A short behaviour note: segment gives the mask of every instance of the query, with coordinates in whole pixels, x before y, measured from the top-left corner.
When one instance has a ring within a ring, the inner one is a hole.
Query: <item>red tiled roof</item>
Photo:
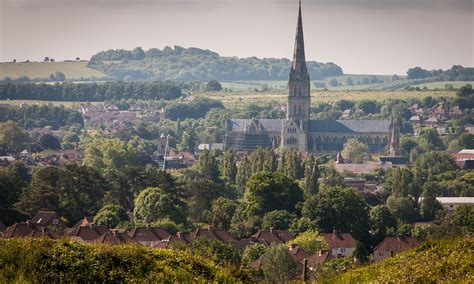
[[[211,240],[215,240],[220,241],[226,243],[232,243],[236,241],[229,233],[222,229],[218,229],[210,227],[206,229],[197,229],[190,234],[192,240],[196,239],[197,238],[203,238]]]
[[[236,241],[234,244],[237,249],[238,250],[242,252],[244,251],[246,247],[251,245],[259,243],[267,246],[271,245],[264,240],[260,239],[261,240],[252,237],[250,238],[246,238]]]
[[[32,223],[38,224],[42,226],[55,226],[63,228],[67,228],[67,225],[61,218],[57,213],[50,211],[39,211],[31,220]]]
[[[355,248],[357,244],[357,240],[354,239],[350,233],[324,233],[326,234],[322,234],[322,235],[324,239],[331,249],[336,248],[344,247],[345,248],[353,247]]]
[[[123,244],[127,243],[127,244],[131,243],[135,244],[137,243],[124,232],[123,232],[110,231],[103,234],[96,239],[95,238],[94,243],[98,243],[117,244]]]
[[[388,236],[373,250],[376,251],[392,251],[398,253],[415,247],[419,244],[416,238],[404,236]]]
[[[319,251],[312,255],[307,258],[308,262],[308,267],[312,270],[316,269],[317,267],[326,261],[331,258],[331,256],[329,252],[325,251]]]
[[[97,239],[102,235],[110,231],[109,230],[108,228],[104,226],[98,226],[90,224],[92,225],[88,226],[82,226],[75,228],[67,233],[71,237],[76,237],[80,238],[84,241],[89,242],[91,242]]]
[[[72,228],[76,228],[82,226],[88,226],[92,224],[93,222],[93,218],[91,216],[87,216],[83,218],[76,223]]]
[[[292,255],[295,260],[300,263],[303,263],[304,259],[308,259],[310,256],[311,255],[302,249],[302,248],[295,244],[292,244],[289,249],[288,252],[289,250],[290,255]]]
[[[52,230],[47,227],[43,227],[37,224],[32,223],[28,221],[29,222],[16,223],[5,230],[4,237],[7,238],[12,238],[37,237],[39,238],[44,237],[48,237],[54,239],[58,239],[61,237],[60,234]]]
[[[192,240],[189,234],[185,234],[179,233],[176,235],[170,235],[166,241],[168,244],[177,243],[187,244],[191,243]]]
[[[128,234],[133,240],[138,241],[160,241],[169,237],[171,235],[165,230],[160,228],[154,227],[138,227],[131,229],[128,233]]]
[[[263,240],[268,243],[270,244],[272,243],[283,244],[293,239],[293,238],[289,232],[285,230],[275,230],[271,228],[270,230],[262,231],[261,231],[251,236],[254,238],[259,240]]]

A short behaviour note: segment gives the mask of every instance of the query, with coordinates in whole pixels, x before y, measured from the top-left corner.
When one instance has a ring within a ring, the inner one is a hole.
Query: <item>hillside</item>
[[[138,47],[131,51],[125,50],[112,50],[104,51],[92,56],[89,66],[105,73],[114,79],[139,80],[156,80],[201,81],[217,80],[221,81],[246,80],[287,80],[291,64],[290,59],[265,58],[261,59],[254,57],[245,58],[231,57],[224,57],[213,51],[196,48],[186,48],[175,46],[174,48],[166,47],[162,50],[154,48],[144,51]],[[343,74],[342,68],[333,63],[320,63],[312,61],[307,61],[308,70],[312,79],[317,79],[332,76],[339,76]]]
[[[405,252],[383,261],[347,272],[336,278],[324,281],[326,283],[362,283],[373,282],[380,283],[432,283],[447,282],[470,283],[474,283],[474,237],[465,237],[456,239],[431,242],[427,242],[412,250]]]
[[[242,282],[243,273],[227,268],[219,267],[210,261],[184,252],[165,250],[151,249],[139,246],[125,245],[99,245],[83,244],[71,241],[56,241],[45,239],[0,239],[0,283],[87,283],[120,282],[149,283],[158,282],[162,283],[203,282]]]
[[[106,75],[100,71],[92,69],[87,66],[88,63],[84,61],[78,62],[40,62],[18,63],[0,63],[0,79],[7,77],[14,79],[18,79],[19,77],[26,76],[31,79],[45,79],[49,78],[49,75],[58,72],[64,73],[67,79],[78,80],[85,78],[93,78],[91,77],[102,78],[106,76]]]

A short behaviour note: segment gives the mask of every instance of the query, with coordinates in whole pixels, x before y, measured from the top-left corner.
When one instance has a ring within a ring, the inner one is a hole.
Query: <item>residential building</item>
[[[419,244],[416,238],[404,236],[388,236],[374,249],[374,253],[373,255],[374,261],[379,261],[409,249],[416,247]]]

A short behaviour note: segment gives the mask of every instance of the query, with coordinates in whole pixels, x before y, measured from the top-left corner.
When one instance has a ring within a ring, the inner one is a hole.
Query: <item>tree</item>
[[[203,238],[197,238],[191,243],[190,247],[191,253],[199,255],[205,259],[209,259],[218,265],[227,266],[236,265],[240,264],[240,257],[234,245],[232,244],[226,244],[220,241],[214,240],[210,240]]]
[[[284,210],[273,210],[275,211],[271,211],[264,214],[263,219],[262,228],[264,229],[268,229],[273,228],[279,230],[288,230],[289,227],[295,217],[295,215],[291,214],[288,212]]]
[[[66,75],[65,77],[64,73],[57,71],[56,73],[55,71],[54,77],[56,81],[60,81],[61,82],[66,80]]]
[[[390,196],[387,200],[386,204],[390,211],[396,219],[402,222],[411,223],[415,222],[418,217],[414,200],[408,197],[400,197]]]
[[[12,121],[8,121],[4,122],[0,122],[0,147],[11,150],[17,151],[21,151],[25,149],[30,139],[29,135],[25,132],[19,127],[18,127],[16,123]]]
[[[60,177],[60,173],[58,168],[51,166],[47,166],[45,167],[37,167],[33,169],[32,178],[30,185],[22,191],[19,200],[15,207],[22,213],[31,216],[32,216],[40,210],[45,210],[58,211],[59,207],[59,195],[57,190]]]
[[[16,218],[19,214],[14,207],[15,204],[18,200],[21,194],[22,190],[23,183],[19,175],[10,169],[4,168],[0,170],[0,211],[1,221],[5,223],[7,226],[15,222]]]
[[[335,78],[333,78],[329,80],[328,83],[330,86],[335,87],[339,86],[339,83],[337,79]]]
[[[316,253],[321,250],[329,250],[329,246],[324,239],[320,234],[320,233],[315,230],[309,230],[299,234],[299,235],[288,243],[292,244],[296,244],[300,247],[306,252],[310,254],[312,254]]]
[[[458,137],[458,144],[461,149],[474,149],[474,134],[473,134],[465,132]]]
[[[231,222],[237,208],[237,202],[223,197],[220,197],[212,202],[211,215],[211,221],[213,226],[227,230],[230,228]]]
[[[358,108],[362,110],[365,114],[372,114],[377,112],[377,105],[375,101],[371,100],[360,100],[358,104]]]
[[[271,283],[286,283],[296,278],[298,271],[298,266],[296,262],[293,258],[289,253],[287,247],[284,245],[274,245],[267,249],[262,259],[262,270],[265,277],[265,280]]]
[[[220,197],[222,197],[224,193],[222,185],[217,184],[208,179],[207,180],[201,177],[190,181],[186,184],[187,194],[187,198],[186,198],[189,214],[194,222],[203,222],[207,221],[212,205],[213,201]]]
[[[439,187],[437,183],[432,180],[431,176],[428,181],[424,184],[423,191],[423,198],[420,205],[420,214],[422,218],[426,221],[431,221],[435,218],[438,211],[442,209],[442,205],[437,201],[436,197],[439,191]]]
[[[474,207],[465,205],[462,205],[457,208],[456,209],[452,216],[452,219],[453,223],[462,229],[467,232],[472,233],[474,232]]]
[[[415,178],[418,183],[422,185],[427,180],[429,172],[434,176],[436,176],[440,174],[458,169],[457,165],[452,156],[447,153],[443,152],[437,152],[433,151],[431,152],[423,153],[415,160],[414,164]]]
[[[84,164],[101,170],[106,171],[113,169],[119,169],[125,166],[132,166],[138,164],[138,151],[131,145],[118,139],[104,138],[94,138],[85,142],[84,145],[85,153]]]
[[[218,81],[214,80],[212,80],[207,83],[204,89],[207,92],[211,92],[220,91],[222,90],[222,86]]]
[[[216,158],[217,154],[215,151],[210,151],[206,149],[200,153],[200,155],[198,161],[198,166],[200,171],[206,178],[210,179],[215,182],[220,182],[219,175],[220,175],[219,170],[219,166]]]
[[[223,157],[221,167],[222,178],[226,181],[232,184],[235,184],[236,182],[237,168],[235,160],[235,151],[231,150],[227,150],[224,154]]]
[[[353,86],[354,82],[353,82],[352,78],[348,77],[345,81],[345,84],[348,86]]]
[[[395,229],[397,226],[397,222],[390,210],[386,205],[379,205],[372,208],[370,212],[370,219],[372,226],[372,231],[377,235],[381,236],[383,239],[387,234],[387,230],[391,228]]]
[[[368,260],[368,256],[369,254],[363,243],[358,241],[356,247],[355,251],[353,253],[354,258],[360,263],[366,263]]]
[[[326,166],[322,172],[322,174],[323,184],[328,187],[343,186],[344,186],[344,177],[336,170],[334,165],[332,164],[327,166]]]
[[[278,171],[282,173],[286,176],[292,179],[298,179],[302,178],[304,174],[304,170],[302,160],[299,152],[295,150],[283,149],[281,154],[281,158],[278,164]]]
[[[335,229],[344,232],[352,233],[356,239],[360,239],[368,235],[369,227],[369,207],[362,195],[349,188],[338,187],[326,187],[321,189],[319,193],[307,199],[303,206],[302,213],[303,217],[306,217],[315,222],[320,231],[328,233]]]
[[[138,222],[151,223],[163,219],[169,219],[178,224],[186,223],[186,209],[174,202],[172,197],[162,189],[158,187],[150,187],[145,189],[139,194],[135,200],[134,216]]]
[[[177,146],[179,151],[187,151],[193,153],[196,146],[197,140],[196,134],[193,129],[194,128],[187,128],[184,133],[181,141]]]
[[[420,79],[428,77],[430,77],[430,72],[419,67],[413,67],[415,68],[410,68],[407,72],[408,78],[409,80],[416,79]]]
[[[61,146],[59,141],[58,138],[57,138],[51,134],[45,134],[41,136],[40,137],[38,141],[42,148],[44,149],[48,149],[55,150],[60,149]]]
[[[264,255],[268,248],[265,244],[260,243],[257,243],[246,246],[242,254],[241,262],[243,267],[248,267],[251,263]]]
[[[419,191],[418,189],[419,185],[415,183],[414,175],[411,170],[407,168],[403,168],[395,167],[390,170],[384,184],[384,188],[388,191],[393,195],[399,197],[406,197],[409,195],[411,195],[417,200],[419,196]]]
[[[237,169],[236,179],[236,183],[238,187],[241,191],[244,191],[247,181],[250,177],[252,175],[250,161],[246,155],[241,161]]]
[[[304,171],[304,186],[305,192],[307,196],[310,196],[317,193],[319,190],[319,161],[315,159],[313,155],[310,155],[306,161],[305,160]]]
[[[261,215],[274,210],[285,210],[291,213],[295,213],[297,204],[303,201],[303,192],[294,181],[280,173],[276,172],[259,172],[252,176],[247,183],[247,190],[244,197],[244,203],[256,209],[256,214]]]
[[[114,228],[122,221],[128,220],[127,219],[127,215],[125,210],[122,206],[118,205],[108,204],[101,208],[94,217],[94,223],[98,225],[102,225],[106,226],[110,228]]]
[[[351,109],[354,107],[355,103],[352,101],[342,99],[342,100],[337,101],[335,105],[337,107],[342,111],[346,110]]]
[[[80,140],[79,136],[77,134],[70,132],[72,133],[67,133],[63,136],[62,143],[62,147],[65,149],[71,149],[75,148],[75,147]]]
[[[368,153],[368,145],[360,142],[356,139],[349,139],[345,144],[342,153],[343,156],[350,159],[354,163],[359,163],[359,164],[364,162],[364,158]]]
[[[419,136],[417,139],[417,144],[421,147],[426,151],[437,150],[442,150],[446,149],[446,147],[443,142],[440,138],[438,132],[434,129],[422,129],[419,134]]]

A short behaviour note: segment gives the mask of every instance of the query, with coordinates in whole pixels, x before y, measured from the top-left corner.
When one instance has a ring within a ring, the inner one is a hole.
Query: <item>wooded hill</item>
[[[89,67],[102,71],[112,78],[120,80],[175,80],[179,81],[240,80],[287,80],[291,64],[289,59],[266,58],[262,59],[254,57],[245,58],[231,57],[224,57],[213,51],[196,48],[186,48],[175,46],[174,48],[166,47],[162,50],[154,48],[144,51],[140,46],[131,51],[121,49],[102,51],[92,56]],[[333,63],[320,63],[308,60],[307,65],[312,80],[320,79],[331,76],[339,76],[343,74],[342,68]]]

